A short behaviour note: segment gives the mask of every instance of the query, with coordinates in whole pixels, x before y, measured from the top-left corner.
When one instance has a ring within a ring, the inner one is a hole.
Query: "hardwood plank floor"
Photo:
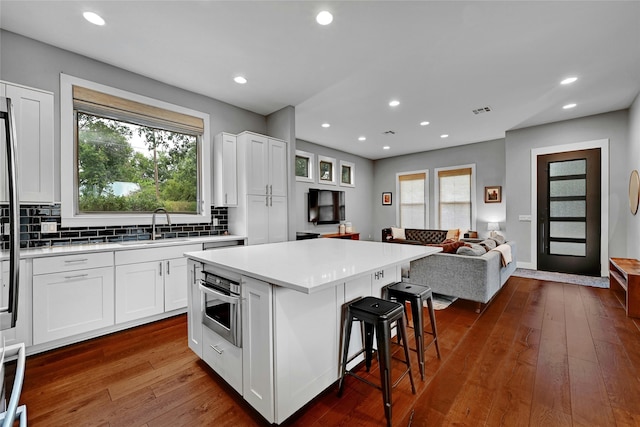
[[[426,426],[455,425],[484,426],[640,426],[640,335],[639,322],[626,316],[619,299],[611,290],[513,277],[482,314],[474,313],[475,304],[458,300],[449,308],[436,312],[442,360],[437,360],[433,346],[426,351],[426,381],[420,381],[415,355],[412,351],[417,394],[411,394],[408,379],[403,380],[393,392],[393,424],[397,426]],[[183,315],[28,358],[26,377],[21,402],[27,404],[29,424],[33,426],[261,426],[267,423],[187,347],[186,319]],[[287,426],[368,426],[385,424],[381,392],[348,376],[344,396],[338,399],[335,384],[283,424]],[[378,380],[375,361],[370,377],[373,382]]]

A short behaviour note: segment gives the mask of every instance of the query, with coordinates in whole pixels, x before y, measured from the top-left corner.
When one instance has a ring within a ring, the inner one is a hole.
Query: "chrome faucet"
[[[157,237],[161,236],[161,233],[157,235],[156,232],[156,214],[159,212],[164,212],[166,216],[167,224],[167,225],[171,225],[170,217],[168,213],[165,208],[158,208],[153,211],[152,220],[152,240],[156,240]]]

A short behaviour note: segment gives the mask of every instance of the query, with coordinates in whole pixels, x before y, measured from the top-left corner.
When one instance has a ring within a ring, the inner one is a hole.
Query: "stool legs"
[[[434,342],[436,349],[438,359],[441,359],[437,335],[437,330],[434,310],[432,297],[431,296],[427,298],[427,302],[430,319],[432,332],[430,333],[433,337]]]
[[[425,380],[424,341],[424,335],[423,331],[424,327],[424,320],[422,303],[422,299],[419,295],[411,299],[411,307],[414,326],[414,334],[416,345],[416,349],[418,357],[419,369],[422,381]],[[433,318],[432,323],[433,325]]]
[[[353,319],[350,311],[348,307],[347,307],[344,319],[343,328],[342,356],[341,371],[340,377],[339,384],[338,396],[341,397],[343,392],[345,374],[346,376],[348,353],[348,348],[350,341],[352,326]]]

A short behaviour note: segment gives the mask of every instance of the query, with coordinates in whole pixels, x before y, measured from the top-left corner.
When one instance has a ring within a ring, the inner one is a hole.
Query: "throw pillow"
[[[506,240],[503,236],[499,234],[495,234],[495,235],[489,238],[490,239],[495,241],[497,245],[504,244]]]
[[[458,248],[465,245],[465,242],[457,241],[453,242],[449,241],[450,242],[444,241],[443,243],[437,244],[428,244],[427,246],[441,247],[442,249],[442,253],[446,253],[455,254]]]
[[[450,239],[454,241],[455,241],[459,240],[460,232],[460,230],[458,229],[452,229],[447,231],[446,240]]]
[[[478,244],[472,243],[461,247],[457,249],[456,253],[460,255],[480,256],[485,254],[487,252],[485,248]]]
[[[491,239],[486,239],[479,243],[479,244],[484,247],[487,248],[487,252],[488,251],[495,248],[497,245],[495,240]]]
[[[405,229],[403,228],[399,228],[391,227],[392,234],[392,238],[395,239],[400,239],[405,240],[406,238],[405,233]]]

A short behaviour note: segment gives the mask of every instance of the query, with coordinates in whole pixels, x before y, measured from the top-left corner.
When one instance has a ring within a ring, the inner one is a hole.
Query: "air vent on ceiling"
[[[483,113],[489,112],[491,111],[491,107],[490,106],[486,106],[476,109],[472,110],[475,115],[477,115]]]
[[[387,130],[389,131],[384,131],[383,134],[391,135],[395,135],[396,132],[392,130]]]

